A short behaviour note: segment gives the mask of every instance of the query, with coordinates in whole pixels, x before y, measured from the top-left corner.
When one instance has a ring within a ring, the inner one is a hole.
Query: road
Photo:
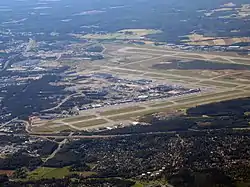
[[[19,118],[17,117],[15,118],[14,118],[7,122],[1,125],[0,124],[0,128],[4,128],[4,127],[12,122],[13,122]]]
[[[10,57],[9,58],[4,64],[3,68],[1,70],[0,68],[0,72],[5,71],[9,66],[12,60],[13,61],[17,56],[18,58],[19,54],[15,54],[17,55],[14,55]]]
[[[30,123],[27,121],[18,119],[14,119],[14,121],[24,123],[25,127],[25,131],[28,133],[31,133],[30,128]]]
[[[50,155],[45,159],[44,163],[45,163],[49,160],[52,159],[62,148],[64,144],[65,146],[66,142],[67,144],[68,138],[72,137],[73,133],[70,133],[69,136],[65,137],[65,139],[59,143],[57,149],[54,150],[51,154],[52,155]]]

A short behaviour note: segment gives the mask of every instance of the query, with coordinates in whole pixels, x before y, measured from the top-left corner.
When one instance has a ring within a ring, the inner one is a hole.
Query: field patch
[[[186,98],[181,98],[174,101],[177,103],[182,103],[195,101],[203,99],[212,98],[210,97],[214,98],[224,96],[228,96],[226,95],[241,93],[241,91],[237,90],[231,90],[233,91],[228,91],[216,93],[212,93],[201,95],[188,97]]]
[[[217,72],[219,71],[203,70],[156,70],[159,71],[164,71],[169,76],[175,76],[178,80],[193,81],[198,79],[201,80],[198,78],[211,78],[223,74],[223,71]],[[181,76],[185,76],[186,77],[181,77]]]
[[[239,63],[245,64],[249,64],[250,66],[250,60],[241,59],[237,58],[233,58],[230,60],[232,60]]]
[[[226,81],[230,81],[230,83],[241,84],[245,85],[249,85],[250,81],[246,79],[237,78],[236,76],[232,76],[228,75],[230,76],[221,77],[213,80]]]
[[[166,106],[174,104],[174,102],[169,101],[165,101],[160,103],[149,105],[151,107],[157,107]]]
[[[185,39],[181,41],[190,45],[197,45],[214,46],[222,46],[220,45],[226,46],[235,44],[240,43],[249,43],[250,41],[250,37],[234,37],[230,38],[224,37],[206,37],[202,35],[194,33],[194,34],[183,36],[189,39]]]
[[[201,81],[200,83],[208,85],[211,85],[221,87],[229,87],[230,88],[238,86],[237,84],[231,84],[227,82],[228,83],[213,81]]]
[[[161,33],[161,31],[160,30],[148,29],[125,29],[117,32],[112,33],[100,34],[88,34],[84,35],[80,34],[72,34],[72,36],[74,36],[77,38],[89,39],[102,40],[128,40],[126,39],[133,40],[138,40],[145,39],[147,35],[159,33]]]
[[[107,121],[103,119],[94,119],[96,120],[91,120],[75,123],[72,124],[72,125],[79,128],[83,128],[95,126],[107,123]]]
[[[35,170],[28,173],[27,181],[28,180],[33,180],[50,179],[54,178],[56,179],[60,179],[71,174],[76,173],[86,177],[97,173],[93,172],[71,172],[69,167],[57,168],[44,167],[40,167]]]
[[[44,125],[42,126],[38,126],[32,127],[32,132],[35,133],[46,133],[44,134],[51,133],[64,131],[67,130],[73,131],[77,130],[66,125],[60,125],[62,126],[53,127]]]
[[[172,55],[173,53],[173,52],[165,50],[154,49],[144,48],[129,48],[125,51],[128,53],[133,53],[146,54],[161,55]]]
[[[91,115],[87,116],[81,116],[73,117],[61,120],[64,122],[68,123],[80,121],[86,120],[94,118],[96,118],[96,116],[94,115]]]
[[[49,179],[54,178],[59,179],[64,177],[70,174],[69,167],[59,168],[42,167],[39,168],[29,173],[27,178],[28,180],[32,180]]]
[[[105,116],[114,115],[122,113],[131,112],[144,109],[144,107],[134,106],[130,107],[129,107],[117,109],[105,111],[100,113],[101,115]]]
[[[0,170],[0,175],[2,175],[6,174],[7,176],[11,176],[14,172],[14,170]]]
[[[236,70],[250,70],[250,66],[241,64],[225,63],[220,63],[216,62],[199,60],[186,61],[176,60],[171,61],[173,62],[167,63],[162,63],[154,64],[152,67],[152,68],[157,69],[171,69],[188,70],[192,70],[190,69],[197,70],[225,70],[229,69]]]

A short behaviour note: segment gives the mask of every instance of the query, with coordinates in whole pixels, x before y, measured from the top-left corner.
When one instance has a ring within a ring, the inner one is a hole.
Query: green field
[[[221,87],[234,87],[239,86],[237,84],[233,84],[221,82],[213,81],[202,81],[199,83],[208,84],[206,85],[211,85]]]
[[[244,64],[250,64],[250,60],[239,59],[233,58],[235,59],[231,59],[239,63]]]
[[[143,187],[144,185],[138,182],[135,182],[137,183],[132,186],[133,187]]]
[[[158,109],[150,109],[145,111],[139,112],[141,111],[137,112],[132,112],[127,114],[112,116],[114,117],[110,117],[108,118],[115,121],[116,120],[124,120],[133,119],[137,117],[141,117],[140,116],[154,113],[161,112],[162,110],[162,108]]]
[[[170,101],[165,101],[167,102],[163,102],[155,104],[149,105],[151,107],[157,107],[166,106],[174,104],[174,103]]]
[[[234,84],[240,84],[249,85],[250,81],[246,79],[242,79],[236,76],[223,76],[225,77],[220,77],[213,80],[223,81],[227,81]]]
[[[114,115],[122,113],[131,112],[144,109],[144,107],[134,106],[132,107],[128,107],[114,110],[110,110],[99,113],[104,116]]]
[[[44,133],[46,134],[47,133],[59,132],[58,131],[60,132],[65,130],[69,130],[74,131],[77,129],[74,129],[66,125],[62,125],[57,127],[52,127],[45,125],[37,127],[32,127],[32,132],[37,133],[35,132]]]
[[[96,174],[95,172],[70,172],[70,167],[56,168],[45,167],[41,167],[37,169],[28,173],[27,181],[28,180],[37,180],[46,179],[50,179],[54,178],[59,179],[69,175],[75,173],[79,174],[83,176],[90,176]]]
[[[55,178],[57,179],[62,178],[70,174],[69,167],[59,168],[42,167],[41,167],[29,173],[27,179],[29,180],[33,180],[48,179]]]
[[[186,102],[195,101],[203,99],[212,98],[216,97],[227,96],[231,94],[236,94],[242,92],[238,90],[230,90],[232,91],[227,91],[216,93],[210,93],[202,95],[197,95],[199,96],[193,95],[189,97],[176,99],[175,102],[180,103]]]
[[[97,117],[94,115],[90,115],[88,116],[83,116],[77,117],[73,117],[62,120],[64,122],[68,123],[80,121],[91,119]]]
[[[123,40],[127,39],[134,40],[140,40],[141,38],[142,37],[150,34],[154,34],[162,32],[160,30],[148,29],[125,29],[113,33],[101,34],[88,34],[84,35],[76,34],[72,35],[78,38],[88,39],[103,40]]]
[[[81,122],[71,124],[76,127],[81,128],[95,126],[107,123],[107,121],[103,119],[95,119],[97,120],[92,120]]]

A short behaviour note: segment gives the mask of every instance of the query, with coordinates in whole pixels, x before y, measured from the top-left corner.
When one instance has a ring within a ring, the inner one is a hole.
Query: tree
[[[15,171],[13,174],[13,178],[21,178],[22,179],[27,177],[27,175],[28,169],[25,167],[21,167],[23,168],[19,168],[16,170]]]

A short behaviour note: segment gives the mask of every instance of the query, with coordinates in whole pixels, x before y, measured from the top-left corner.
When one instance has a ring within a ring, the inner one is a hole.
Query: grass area
[[[74,131],[77,129],[71,128],[72,127],[65,125],[61,125],[63,126],[53,127],[52,129],[53,131],[57,131],[62,132],[60,131],[69,130]]]
[[[197,96],[198,95],[193,95],[188,97],[180,98],[175,99],[175,102],[180,103],[194,101],[202,99],[205,99],[211,97],[217,97],[224,96],[232,94],[240,93],[242,91],[237,90],[233,90],[231,91],[227,91],[215,93],[211,93],[199,95]]]
[[[28,173],[27,181],[28,180],[32,180],[49,179],[54,178],[59,179],[74,173],[76,173],[86,177],[89,176],[96,174],[95,172],[70,172],[70,167],[56,168],[44,167],[40,167],[35,170]]]
[[[68,123],[80,121],[91,119],[97,117],[94,115],[88,115],[90,116],[85,116],[73,117],[62,120],[64,122]]]
[[[205,70],[190,69],[186,69],[180,70],[182,69],[177,69],[169,70],[171,69],[169,69],[163,70],[169,74],[173,75],[171,76],[179,77],[180,80],[187,80],[191,81],[195,79],[199,79],[200,78],[205,79],[213,77],[215,75],[209,70],[207,70],[203,69]],[[162,69],[161,71],[163,71]],[[208,73],[205,73],[206,72]],[[182,76],[184,77],[181,77]]]
[[[133,74],[138,75],[138,72],[137,71],[133,71],[128,69],[129,70],[115,69],[111,70],[114,72],[115,72],[127,74]]]
[[[35,133],[44,133],[44,134],[48,133],[52,133],[54,131],[52,129],[45,126],[40,126],[38,127],[32,127],[32,132]]]
[[[250,64],[250,60],[240,59],[235,59],[235,58],[231,60],[235,61],[239,63],[246,64]]]
[[[221,37],[208,37],[198,34],[194,34],[186,35],[186,37],[190,38],[187,40],[183,40],[181,41],[191,45],[204,45],[208,46],[225,45],[230,45],[243,42],[249,42],[250,40],[248,37],[231,37],[230,39]],[[213,13],[214,12],[211,12],[211,16]],[[219,10],[221,9],[216,9]]]
[[[210,59],[213,61],[218,61],[224,63],[228,63],[229,61],[225,59],[217,57],[215,58]]]
[[[205,84],[210,85],[221,87],[230,87],[230,88],[238,86],[237,84],[233,84],[221,82],[213,81],[202,81],[201,83]]]
[[[60,125],[60,122],[52,121],[48,121],[46,124],[46,126],[51,126],[56,125],[54,126],[59,125]]]
[[[48,179],[55,178],[57,179],[62,178],[70,174],[69,167],[59,168],[42,167],[41,167],[37,169],[28,173],[28,175],[27,179],[29,180],[33,180]]]
[[[249,85],[250,81],[246,78],[242,78],[238,75],[231,75],[233,76],[227,75],[229,76],[220,77],[213,80],[223,81],[227,81],[234,84],[240,84]]]
[[[162,32],[160,30],[146,29],[125,29],[114,33],[100,34],[88,34],[84,35],[78,34],[74,34],[72,35],[78,38],[88,39],[103,40],[122,40],[126,39],[135,40],[140,40],[141,38],[142,37],[150,34],[154,34]]]
[[[131,187],[143,187],[144,185],[138,182],[137,182]]]
[[[118,109],[105,111],[100,113],[101,115],[105,116],[114,115],[122,113],[131,112],[139,110],[145,109],[144,107],[134,106],[130,107],[129,107]]]
[[[239,94],[225,96],[219,97],[215,97],[199,100],[194,101],[186,104],[179,105],[176,107],[175,107],[176,109],[193,107],[195,106],[207,104],[211,103],[224,101],[229,100],[241,98],[248,97],[248,94],[250,93],[237,93]]]
[[[107,123],[107,121],[103,119],[97,119],[95,120],[90,120],[82,122],[74,123],[72,125],[79,128],[90,127],[99,125]]]
[[[60,132],[66,130],[76,131],[75,130],[77,129],[74,129],[66,125],[62,125],[57,127],[52,127],[44,125],[45,126],[32,127],[32,132],[37,133],[44,133],[44,134],[56,132]]]
[[[202,103],[215,102],[224,101],[226,100],[243,97],[247,97],[249,93],[239,93],[235,92],[235,94],[227,95],[223,94],[220,96],[215,96],[207,97],[209,96],[204,97],[204,100],[201,96],[201,98],[193,98],[192,102],[187,103],[189,104],[189,103],[191,104],[200,103],[204,104]]]
[[[183,54],[184,53],[178,55],[179,59],[180,58],[184,57],[182,58],[190,58],[193,59],[191,58],[195,59],[206,60],[206,58],[204,56],[195,54],[189,54],[187,53]]]
[[[235,79],[234,83],[238,84],[249,85],[250,81],[246,80],[239,79]]]
[[[173,78],[168,75],[159,74],[151,73],[145,73],[145,76],[156,77],[158,77],[163,78],[161,77],[167,78],[171,78],[169,79]]]
[[[178,72],[174,70],[166,70],[162,69],[158,69],[156,70],[155,71],[155,72],[164,73],[164,74],[166,73],[165,79],[166,77],[166,79],[171,81],[171,80],[175,81],[184,82],[193,82],[198,80],[196,80],[197,75],[193,76],[189,75],[191,74],[186,74],[185,70],[181,71],[183,70],[178,71]],[[194,78],[191,78],[192,77]]]
[[[167,52],[166,50],[150,49],[146,49],[140,48],[142,49],[137,48],[133,48],[131,49],[127,49],[126,52],[129,53],[129,52],[141,54],[146,54],[161,55],[165,55],[170,52]]]
[[[149,105],[151,107],[158,107],[171,105],[174,103],[170,101],[165,101],[167,102],[163,102],[155,104]]]
[[[136,118],[137,117],[143,116],[144,115],[151,114],[155,113],[160,112],[160,109],[151,109],[141,112],[134,112],[122,115],[112,116],[114,117],[110,117],[108,118],[115,121],[116,120],[126,120],[130,119],[132,120]]]

